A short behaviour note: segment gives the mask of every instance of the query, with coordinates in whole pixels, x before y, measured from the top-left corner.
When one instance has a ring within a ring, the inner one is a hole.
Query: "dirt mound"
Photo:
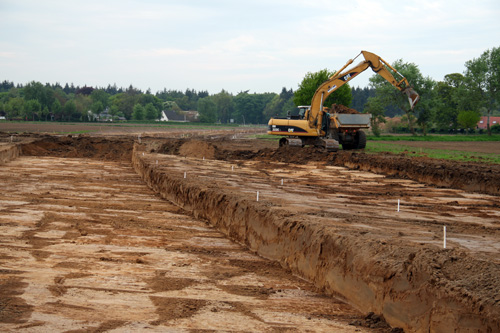
[[[331,160],[334,153],[326,153],[323,149],[315,147],[297,147],[283,146],[278,149],[270,148],[266,148],[255,151],[244,150],[242,151],[218,151],[217,158],[223,160],[243,160],[252,159],[260,161],[272,161],[297,164],[306,164],[309,162],[326,162]]]
[[[215,155],[215,150],[216,150],[214,146],[204,141],[192,140],[193,141],[188,141],[183,144],[179,147],[179,155],[184,156],[190,156],[200,158],[208,158],[213,159]]]
[[[84,136],[74,137],[69,136],[63,137],[46,136],[31,143],[22,144],[22,151],[23,155],[34,156],[50,156],[59,157],[82,158],[93,158],[101,160],[116,161],[124,160],[129,161],[131,158],[131,152],[133,148],[133,139],[129,138],[108,138],[88,137]]]
[[[179,155],[179,150],[182,145],[188,141],[188,139],[167,139],[166,141],[160,144],[158,148],[156,147],[150,148],[149,149],[150,152],[163,154],[178,155]],[[145,144],[147,144],[149,148],[152,144],[153,143],[149,142]]]
[[[230,146],[225,139],[205,141],[188,139],[167,139],[157,148],[148,149],[150,152],[155,153],[175,155],[186,156],[201,158],[224,160],[252,159],[260,155],[267,157],[273,150],[264,148],[262,151],[258,149],[249,149],[248,145],[243,145],[244,149],[240,149]]]
[[[353,114],[358,114],[360,113],[356,110],[351,108],[349,108],[343,105],[337,104],[332,104],[332,105],[329,111],[331,113]]]

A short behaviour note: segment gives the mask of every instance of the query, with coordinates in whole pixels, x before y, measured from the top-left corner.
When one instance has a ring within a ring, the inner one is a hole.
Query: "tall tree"
[[[416,135],[413,120],[417,119],[421,127],[425,130],[432,119],[431,100],[432,102],[432,90],[435,83],[430,77],[424,77],[416,64],[405,62],[401,59],[395,61],[392,65],[397,71],[407,79],[410,85],[414,87],[415,91],[420,95],[420,101],[413,110],[410,107],[407,96],[403,94],[382,77],[378,75],[373,75],[370,79],[370,86],[376,89],[375,96],[385,106],[393,105],[404,111],[407,116],[408,123],[410,131],[413,135]],[[394,77],[399,77],[397,74],[393,73]],[[388,68],[389,71],[393,71]]]
[[[220,90],[222,91],[212,96],[212,100],[215,104],[218,118],[221,123],[226,123],[230,120],[235,107],[233,99],[233,96],[224,90]]]
[[[149,103],[145,106],[144,111],[145,109],[145,119],[150,120],[154,120],[159,118],[159,113],[156,107],[155,107],[153,103]]]
[[[436,83],[434,90],[433,106],[434,112],[434,121],[438,129],[442,131],[452,131],[457,129],[458,125],[457,118],[459,111],[463,106],[466,101],[463,96],[465,95],[464,88],[465,90],[463,75],[458,73],[446,74],[444,80]]]
[[[41,104],[38,100],[34,99],[30,99],[32,100],[29,100],[24,103],[23,116],[27,119],[35,120],[35,116],[37,116],[37,119],[40,119],[40,114],[42,109]]]
[[[54,99],[54,93],[53,89],[49,86],[44,86],[39,82],[32,81],[26,85],[23,89],[25,101],[36,100],[40,103],[41,107],[49,106],[53,103]]]
[[[76,104],[74,100],[68,100],[63,107],[62,111],[63,115],[68,121],[72,119],[73,115],[76,114]]]
[[[351,89],[352,99],[351,108],[352,108],[362,113],[365,113],[364,108],[370,97],[374,97],[375,95],[375,90],[372,88],[365,87],[363,88],[357,87]]]
[[[467,111],[460,111],[457,119],[459,124],[469,133],[471,129],[474,129],[480,119],[480,114],[476,111],[471,110]]]
[[[1,83],[0,84],[0,92],[6,92],[15,87],[13,82],[10,82],[6,80],[5,80]]]
[[[281,95],[276,94],[269,103],[267,103],[263,112],[266,119],[267,118],[268,119],[272,117],[276,117],[283,116],[287,114],[287,113],[286,109],[284,112],[283,108],[285,101],[279,96]]]
[[[489,119],[492,111],[497,108],[500,102],[500,47],[485,51],[479,58],[476,58],[466,62],[465,66],[466,68],[465,73],[466,83],[469,89],[471,99],[477,102],[476,106],[476,110],[480,110],[481,108],[485,108],[487,113],[488,119],[487,129],[490,136],[491,134],[490,123]]]
[[[62,106],[58,99],[55,99],[50,109],[50,111],[54,117],[55,118],[61,118],[62,116]]]
[[[140,104],[135,104],[133,108],[132,119],[135,120],[143,120],[144,118],[144,107]]]
[[[238,122],[246,124],[261,124],[267,122],[268,120],[264,115],[264,110],[266,106],[272,99],[275,95],[274,93],[270,93],[256,94],[258,93],[249,94],[247,90],[243,92],[241,92],[234,97],[235,107],[235,118]]]
[[[91,92],[90,97],[92,100],[93,104],[99,102],[100,102],[104,110],[108,105],[109,95],[105,90],[101,89],[95,89]]]
[[[15,97],[9,99],[4,108],[7,115],[7,118],[10,119],[22,116],[22,113],[24,108],[24,104],[25,102],[23,98],[19,97]]]
[[[87,119],[88,115],[88,111],[91,110],[92,102],[90,95],[78,94],[74,97],[75,106],[76,108],[75,112],[71,115],[72,120],[76,120],[80,118],[83,119]]]
[[[139,103],[145,107],[150,103],[160,112],[162,110],[163,106],[162,104],[163,104],[162,100],[155,96],[151,94],[143,94],[139,99]]]
[[[126,119],[132,119],[132,115],[134,106],[139,102],[141,96],[141,92],[135,88],[131,85],[124,93],[121,93],[111,96],[109,101],[110,105],[117,105],[119,112],[123,113]]]
[[[279,95],[276,95],[267,103],[263,112],[265,120],[273,117],[280,116],[284,116],[289,113],[293,113],[296,109],[295,105],[293,101],[294,93],[292,89],[288,90],[284,87]]]
[[[378,137],[381,133],[380,124],[386,122],[385,117],[385,110],[379,99],[373,97],[369,97],[363,108],[366,113],[370,113],[372,116],[370,120],[371,122],[371,129],[374,135]]]
[[[104,111],[104,107],[101,101],[94,101],[90,107],[90,109],[94,115],[98,115],[102,112]]]
[[[200,122],[209,123],[215,123],[217,119],[217,109],[216,105],[212,99],[211,97],[206,97],[198,100],[198,104],[197,108],[198,108]]]
[[[294,92],[294,96],[293,100],[296,106],[305,105],[310,105],[315,92],[321,84],[329,79],[334,73],[327,70],[327,68],[314,73],[308,72],[305,76],[300,84],[298,89]],[[348,84],[344,84],[330,95],[323,103],[323,105],[329,107],[333,104],[340,104],[349,107],[352,101],[352,95],[351,90]]]

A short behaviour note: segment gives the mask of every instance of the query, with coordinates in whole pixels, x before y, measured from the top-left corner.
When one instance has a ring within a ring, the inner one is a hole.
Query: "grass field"
[[[466,135],[458,134],[456,135],[432,135],[422,136],[400,135],[382,135],[378,137],[374,136],[369,136],[366,138],[370,141],[421,141],[444,142],[459,142],[482,141],[500,141],[500,135],[498,134],[489,136],[485,134],[481,135]]]
[[[469,162],[491,163],[500,164],[500,155],[496,153],[490,153],[474,152],[462,150],[457,146],[456,150],[434,148],[412,147],[397,144],[397,142],[391,143],[384,143],[373,141],[369,141],[365,150],[368,153],[375,153],[388,152],[396,154],[405,154],[409,156],[416,156],[441,159]]]

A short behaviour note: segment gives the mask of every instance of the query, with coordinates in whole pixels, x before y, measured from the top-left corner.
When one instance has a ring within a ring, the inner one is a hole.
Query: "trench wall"
[[[280,262],[282,266],[312,282],[326,294],[340,296],[363,312],[381,313],[391,326],[403,328],[406,332],[425,332],[468,331],[493,332],[500,331],[500,313],[497,307],[483,304],[460,291],[449,290],[444,282],[438,280],[429,267],[428,257],[445,258],[453,255],[453,250],[417,251],[413,248],[399,248],[394,251],[391,245],[373,239],[367,240],[355,235],[334,233],[320,223],[291,216],[285,212],[258,202],[247,200],[242,194],[226,192],[216,186],[202,187],[193,180],[166,173],[157,168],[140,153],[141,146],[135,145],[132,157],[133,167],[149,186],[164,198],[175,203],[198,218],[205,219],[232,239],[245,245],[262,256]],[[398,253],[400,260],[383,260],[390,253]],[[387,262],[398,262],[391,266]]]
[[[440,160],[409,158],[379,155],[375,157],[364,154],[349,153],[345,154],[336,154],[333,159],[332,164],[349,168],[411,179],[416,181],[434,186],[446,187],[460,189],[466,191],[482,193],[493,195],[500,195],[500,180],[498,176],[498,171],[495,172],[487,166],[479,166],[472,163],[466,164],[459,168],[451,167],[447,162]]]
[[[0,146],[0,164],[3,164],[15,159],[20,156],[21,152],[21,148],[17,145],[6,145],[4,146]]]

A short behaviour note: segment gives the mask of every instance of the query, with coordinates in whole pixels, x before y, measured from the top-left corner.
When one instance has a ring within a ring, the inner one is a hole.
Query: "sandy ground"
[[[361,171],[326,165],[319,162],[314,162],[304,165],[292,165],[285,163],[266,161],[236,161],[232,162],[167,155],[150,155],[150,159],[157,158],[160,168],[165,168],[170,174],[175,173],[182,177],[195,178],[198,183],[215,183],[220,188],[243,193],[251,200],[256,200],[259,191],[259,199],[294,214],[302,214],[335,228],[338,233],[369,233],[378,237],[381,241],[388,240],[404,243],[412,242],[419,246],[443,248],[443,226],[447,226],[447,248],[459,248],[471,252],[475,256],[500,263],[499,223],[500,219],[500,197],[466,192],[461,190],[434,188],[410,180],[398,179]]]
[[[0,286],[0,327],[2,331],[44,332],[49,331],[98,332],[227,330],[236,331],[378,331],[348,324],[356,321],[366,323],[365,316],[340,300],[319,295],[312,286],[281,268],[278,264],[260,258],[239,245],[230,241],[203,221],[194,219],[175,206],[155,196],[127,164],[86,159],[43,157],[21,157],[0,167],[2,190],[0,197]]]
[[[112,140],[96,136],[44,138],[42,143],[23,146],[24,156],[0,166],[0,267],[0,327],[5,331],[179,331],[217,330],[255,331],[391,331],[378,317],[357,311],[341,298],[324,297],[313,285],[298,278],[275,262],[261,258],[228,239],[204,220],[199,220],[151,191],[130,166],[132,144],[137,137],[116,137]],[[238,200],[259,201],[269,212],[276,211],[301,221],[321,224],[325,231],[373,245],[371,256],[384,256],[386,267],[402,265],[404,255],[422,260],[436,286],[444,285],[455,300],[475,302],[478,317],[485,308],[495,312],[500,305],[499,266],[500,196],[461,190],[463,184],[472,188],[486,180],[498,180],[499,166],[438,162],[404,157],[406,164],[390,164],[400,159],[396,156],[364,156],[385,172],[393,170],[399,174],[380,174],[359,170],[360,153],[318,155],[314,150],[273,152],[270,142],[238,139],[239,134],[206,133],[217,140],[160,140],[143,136],[142,145],[147,148],[143,156],[156,170],[192,184],[231,194]],[[400,173],[406,168],[420,172],[421,181],[410,180],[412,173]],[[435,186],[434,180],[444,175],[452,186]],[[447,250],[443,249],[443,226],[447,228]],[[339,160],[346,160],[351,170],[334,164]],[[14,141],[35,141],[41,138],[16,137]],[[10,143],[7,135],[0,148],[7,149]],[[182,138],[185,133],[170,133]]]

